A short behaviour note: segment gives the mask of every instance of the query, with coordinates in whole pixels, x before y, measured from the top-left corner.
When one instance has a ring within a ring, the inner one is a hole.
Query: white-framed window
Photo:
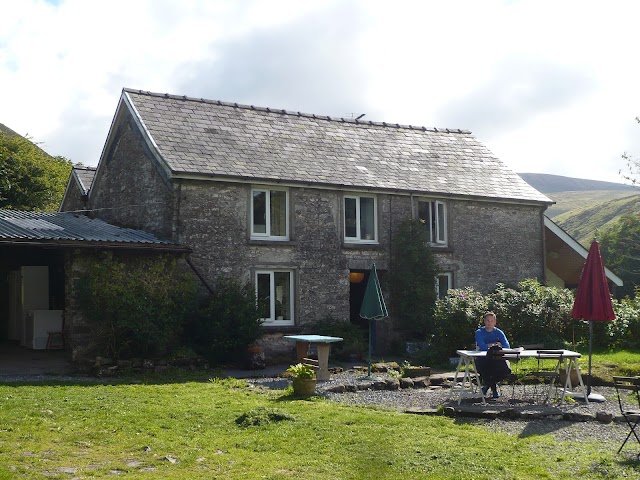
[[[255,284],[256,296],[260,317],[263,321],[265,325],[294,325],[294,296],[293,273],[291,270],[257,270],[255,274]]]
[[[447,246],[447,211],[445,202],[435,200],[418,200],[418,217],[421,222],[425,224],[428,238],[430,244],[436,246]]]
[[[284,240],[289,240],[289,192],[285,189],[254,187],[251,191],[251,238],[255,239]]]
[[[344,224],[344,234],[345,242],[356,243],[377,243],[377,206],[376,197],[372,196],[357,195],[345,195],[343,202]]]
[[[453,274],[450,272],[439,273],[436,279],[436,289],[438,300],[444,298],[447,294],[448,290],[453,289]]]

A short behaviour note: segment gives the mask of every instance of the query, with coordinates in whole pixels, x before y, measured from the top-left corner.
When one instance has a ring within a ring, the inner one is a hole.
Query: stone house
[[[328,316],[356,322],[364,285],[350,282],[376,264],[383,282],[390,267],[390,239],[395,227],[406,217],[421,218],[443,273],[438,280],[438,291],[468,286],[489,292],[498,282],[513,284],[530,277],[545,282],[545,210],[552,201],[519,178],[468,131],[422,127],[338,118],[164,94],[124,89],[95,172],[74,172],[60,211],[84,210],[110,224],[143,231],[191,249],[190,262],[206,281],[212,284],[220,274],[232,275],[254,283],[258,297],[267,301],[264,316],[265,343],[276,351],[288,343],[279,341],[283,334],[304,331],[304,324]]]

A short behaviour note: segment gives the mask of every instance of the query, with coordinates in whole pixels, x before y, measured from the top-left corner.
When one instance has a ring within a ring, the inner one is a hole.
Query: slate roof
[[[78,184],[83,195],[87,195],[92,185],[96,172],[96,167],[77,167],[73,167],[72,173]]]
[[[118,227],[97,219],[92,219],[83,215],[64,212],[50,213],[17,211],[0,209],[0,243],[40,242],[45,243],[82,243],[91,242],[97,245],[105,244],[118,244],[132,246],[169,247],[187,250],[168,241],[160,239],[149,233],[142,231]]]
[[[336,186],[362,188],[508,199],[527,202],[554,203],[508,168],[468,131],[430,128],[328,117],[172,95],[124,89],[123,96],[146,134],[150,136],[160,158],[176,176],[189,174]]]

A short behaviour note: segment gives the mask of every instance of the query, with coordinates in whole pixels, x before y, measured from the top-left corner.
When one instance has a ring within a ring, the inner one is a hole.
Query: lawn
[[[128,478],[241,478],[294,479],[547,478],[611,478],[639,475],[640,467],[629,455],[615,455],[615,449],[588,441],[570,445],[558,443],[549,435],[519,438],[449,418],[408,415],[387,410],[340,405],[315,397],[306,400],[293,397],[290,391],[271,391],[247,387],[243,381],[198,379],[177,373],[169,377],[150,377],[118,380],[111,384],[96,383],[0,385],[0,478],[86,478],[120,474]],[[572,454],[572,448],[578,448],[579,454]]]

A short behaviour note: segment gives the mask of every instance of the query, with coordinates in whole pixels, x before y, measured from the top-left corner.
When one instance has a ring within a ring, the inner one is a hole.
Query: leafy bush
[[[298,378],[303,379],[312,379],[316,377],[316,373],[311,365],[299,363],[291,366],[285,371],[294,379]]]
[[[188,329],[188,340],[192,342],[196,351],[215,363],[242,360],[246,353],[247,347],[260,338],[262,334],[254,289],[250,283],[243,284],[234,278],[220,276],[216,282],[214,292],[210,295],[194,317]]]
[[[331,357],[343,360],[347,360],[350,355],[357,355],[361,357],[368,351],[368,330],[344,320],[338,320],[332,317],[328,316],[320,320],[303,325],[306,331],[316,334],[319,332],[323,335],[332,336],[343,338],[342,342],[331,343]]]
[[[194,310],[197,286],[193,277],[178,267],[175,258],[167,255],[147,257],[139,256],[115,257],[111,252],[90,257],[85,271],[78,279],[75,285],[78,293],[78,305],[92,328],[95,353],[116,358],[144,355],[163,355],[179,344],[185,318]]]
[[[450,289],[445,297],[437,301],[433,315],[433,334],[430,338],[430,347],[428,351],[429,356],[435,358],[447,358],[454,355],[456,350],[464,348],[470,348],[475,342],[474,333],[478,326],[483,314],[487,309],[487,298],[472,288],[468,287],[463,289]]]
[[[488,295],[488,310],[493,310],[497,314],[499,328],[507,332],[509,340],[514,346],[519,345],[537,343],[544,343],[546,348],[562,348],[565,341],[571,339],[571,333],[575,323],[571,315],[574,297],[569,290],[543,286],[536,281],[529,279],[518,284],[517,289],[511,289],[502,284],[498,284],[496,290]]]
[[[471,288],[449,291],[445,298],[438,300],[434,312],[434,333],[430,340],[429,358],[436,360],[453,356],[458,349],[471,347],[474,343],[474,332],[482,323],[482,314],[490,309],[496,313],[499,327],[505,332],[512,346],[536,343],[544,344],[546,348],[561,348],[568,347],[586,349],[589,337],[588,322],[573,319],[571,313],[574,301],[574,294],[566,289],[542,286],[535,280],[525,280],[514,289],[499,284],[491,294],[484,295]],[[626,299],[612,302],[617,319],[612,322],[593,322],[593,348],[631,349],[640,347],[640,299]]]
[[[634,298],[626,298],[622,300],[614,300],[613,304],[616,320],[612,322],[606,322],[605,327],[605,333],[604,337],[607,342],[607,346],[618,349],[636,349],[640,348],[640,298],[637,294]]]
[[[432,316],[437,296],[435,286],[435,278],[439,271],[426,235],[425,225],[419,220],[406,219],[400,225],[394,236],[390,273],[391,287],[391,297],[394,314],[398,321],[400,329],[410,336],[416,338],[424,338],[432,334]]]

